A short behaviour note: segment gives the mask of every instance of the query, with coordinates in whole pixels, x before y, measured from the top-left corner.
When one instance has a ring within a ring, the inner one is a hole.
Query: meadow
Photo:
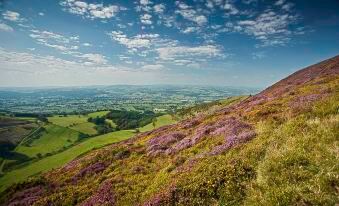
[[[0,192],[2,191],[14,183],[20,182],[25,180],[28,178],[41,173],[61,166],[83,154],[94,149],[100,148],[106,145],[114,143],[125,140],[131,137],[135,134],[133,130],[127,130],[121,131],[114,132],[107,134],[98,136],[94,138],[91,138],[62,152],[42,159],[32,163],[24,167],[13,170],[0,178],[1,185],[0,186]]]
[[[24,154],[30,157],[35,157],[39,154],[44,155],[55,152],[66,147],[68,147],[73,144],[77,141],[80,133],[74,130],[64,127],[59,126],[57,125],[49,124],[44,127],[44,131],[41,132],[39,138],[35,139],[30,143],[26,144],[21,144],[16,148],[16,152]]]
[[[153,123],[148,124],[143,127],[139,128],[139,131],[142,132],[150,131],[150,130],[163,126],[175,123],[176,122],[171,115],[165,114],[167,115],[164,115],[157,117],[154,126]]]
[[[39,138],[33,140],[30,144],[30,146],[20,145],[17,147],[16,151],[27,155],[34,158],[38,153],[45,155],[53,151],[57,151],[65,147],[69,147],[62,151],[52,155],[44,156],[40,159],[36,159],[29,163],[14,169],[0,177],[0,192],[4,190],[14,183],[22,182],[28,178],[35,176],[55,168],[57,168],[86,153],[95,149],[101,148],[107,145],[122,141],[128,139],[136,134],[136,130],[124,130],[113,132],[106,134],[84,139],[78,143],[76,143],[78,136],[80,133],[72,129],[65,127],[75,124],[83,124],[84,117],[76,115],[69,115],[65,117],[54,116],[48,120],[59,125],[49,124],[45,126],[46,129]],[[166,125],[175,123],[175,121],[170,114],[157,117],[154,125],[151,123],[139,129],[140,132],[145,132]],[[98,113],[92,113],[91,116],[93,116],[106,115],[102,112]]]

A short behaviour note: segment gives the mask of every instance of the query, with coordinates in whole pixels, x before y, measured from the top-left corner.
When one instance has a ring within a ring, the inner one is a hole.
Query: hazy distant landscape
[[[83,113],[100,110],[118,110],[122,109],[129,110],[149,110],[151,111],[156,110],[170,112],[174,112],[179,109],[201,103],[208,102],[232,96],[248,95],[257,93],[259,89],[250,88],[213,86],[175,86],[171,85],[157,86],[133,86],[120,86],[81,87],[39,89],[21,88],[0,88],[0,112],[47,114],[74,114]]]

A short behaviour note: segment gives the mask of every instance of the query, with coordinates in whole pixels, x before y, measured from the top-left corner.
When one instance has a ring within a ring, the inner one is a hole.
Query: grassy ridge
[[[14,183],[21,182],[27,179],[27,178],[52,169],[57,168],[76,158],[76,157],[94,149],[98,148],[130,138],[135,134],[135,130],[122,130],[120,131],[114,132],[90,138],[64,151],[32,163],[26,166],[11,171],[0,178],[0,192],[4,190]],[[20,146],[17,150],[33,156],[37,153],[47,152],[61,146],[62,141],[66,140],[74,136],[77,132],[73,130],[55,125],[49,125],[46,130],[50,132],[40,138],[43,139],[38,139],[33,142],[33,148]],[[157,118],[155,128],[174,123],[175,122],[170,115],[164,115]],[[149,124],[140,129],[141,132],[145,132],[154,129],[153,124]],[[64,125],[70,125],[72,119],[79,122],[79,117],[75,118],[71,116]],[[64,117],[56,118],[58,122]],[[53,132],[57,132],[60,136],[53,134]],[[49,141],[53,142],[52,145]]]
[[[152,129],[167,125],[172,124],[176,122],[172,117],[171,115],[162,115],[164,116],[157,117],[155,123],[155,128],[153,124],[153,123],[148,124],[143,127],[139,128],[140,132],[144,132],[152,130]]]
[[[44,127],[45,129],[46,130],[41,133],[41,136],[28,145],[24,144],[19,145],[16,149],[16,152],[18,152],[26,155],[30,157],[34,157],[39,153],[43,155],[49,153],[55,152],[63,148],[63,147],[67,147],[71,145],[78,140],[79,132],[63,127],[57,125],[49,124]]]
[[[96,112],[90,113],[86,116],[94,118],[97,117],[102,117],[108,114],[110,112],[108,111],[98,111],[100,112]]]
[[[2,191],[12,184],[16,182],[20,182],[25,180],[29,177],[54,168],[57,168],[72,160],[78,156],[89,151],[93,149],[102,147],[106,145],[121,141],[129,138],[134,135],[134,131],[129,130],[120,131],[114,132],[107,134],[98,136],[94,138],[91,138],[65,151],[49,157],[44,158],[25,167],[14,170],[6,174],[0,178],[0,191]]]
[[[92,118],[105,116],[110,111],[100,111],[98,112],[94,112],[87,115],[69,115],[65,116],[57,115],[50,117],[48,117],[48,121],[56,125],[62,126],[63,127],[67,127],[82,133],[90,135],[94,135],[98,134],[97,130],[95,128],[95,124],[91,122],[88,122],[88,118],[92,116]]]

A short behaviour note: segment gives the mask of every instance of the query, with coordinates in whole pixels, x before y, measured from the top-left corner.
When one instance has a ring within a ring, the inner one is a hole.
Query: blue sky
[[[72,0],[1,0],[0,5],[1,12],[0,23],[0,86],[69,86],[125,84],[191,84],[266,87],[298,69],[339,54],[339,2],[335,0],[313,0],[303,1],[277,0],[273,1],[255,0],[207,0],[173,1],[139,0],[134,1]]]

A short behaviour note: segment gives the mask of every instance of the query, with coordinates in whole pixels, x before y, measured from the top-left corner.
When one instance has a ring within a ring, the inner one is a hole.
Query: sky
[[[257,87],[266,87],[300,69],[339,54],[339,0],[295,0],[192,0],[188,1],[126,0],[0,0],[0,87],[80,86],[126,84],[137,85],[165,84],[186,85],[215,85]]]

